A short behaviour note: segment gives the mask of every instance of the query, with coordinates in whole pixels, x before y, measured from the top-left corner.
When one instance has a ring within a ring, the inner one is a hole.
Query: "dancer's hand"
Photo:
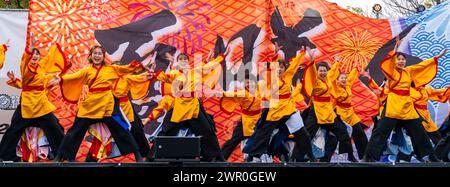
[[[10,44],[10,39],[8,39],[5,44],[8,48],[10,47],[9,42]]]
[[[401,41],[398,35],[396,38],[396,43],[394,49],[394,54],[398,52],[398,49],[401,43]]]
[[[30,33],[30,42],[29,49],[27,49],[31,52],[35,47],[37,41],[36,38],[35,38],[33,33]]]
[[[277,53],[284,47],[282,46],[280,46],[277,41],[276,43],[275,41],[275,45],[274,43],[275,47],[275,50],[274,48],[276,54]]]
[[[167,52],[165,54],[165,59],[167,59],[170,63],[174,63],[175,60],[173,55]]]
[[[227,47],[226,50],[223,55],[225,56],[229,56],[228,55],[231,51],[230,47]]]
[[[214,53],[212,49],[211,49],[206,59],[206,61],[207,63],[211,61],[212,60],[213,54]]]
[[[448,49],[443,49],[445,50],[441,51],[442,52],[435,57],[437,58],[441,58],[444,54],[445,56],[445,54],[447,50]]]
[[[53,79],[49,81],[49,86],[52,87],[58,85],[60,83],[61,79],[59,76],[59,72]]]
[[[13,71],[9,71],[7,72],[7,76],[8,76],[10,80],[14,81],[15,80],[15,76]]]
[[[371,77],[370,76],[369,69],[367,69],[367,71],[362,68],[361,72],[360,70],[360,75],[366,77],[370,79]]]

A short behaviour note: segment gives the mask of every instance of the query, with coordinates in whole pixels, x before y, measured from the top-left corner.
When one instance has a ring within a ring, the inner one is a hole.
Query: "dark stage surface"
[[[450,163],[217,163],[195,162],[157,162],[135,163],[70,163],[64,162],[66,163],[0,163],[0,167],[68,167],[200,167],[223,168],[243,168],[252,167],[259,168],[257,167],[281,168],[300,167],[304,168],[311,167],[379,167],[450,167]]]

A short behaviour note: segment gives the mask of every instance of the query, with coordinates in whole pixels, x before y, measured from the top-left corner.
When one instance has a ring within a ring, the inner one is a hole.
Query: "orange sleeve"
[[[413,80],[416,87],[419,87],[427,85],[429,83],[436,77],[438,69],[438,63],[437,58],[432,58],[423,61],[420,63],[406,67],[405,70],[410,73],[412,80]]]
[[[299,68],[305,57],[305,53],[304,49],[297,54],[297,56],[292,59],[291,60],[288,67],[284,73],[283,75],[286,81],[287,80],[292,80],[295,74]]]
[[[380,63],[380,67],[383,72],[387,78],[394,81],[398,81],[399,77],[400,79],[400,74],[395,68],[397,60],[397,55],[392,52],[394,51],[390,51],[387,57]]]
[[[149,75],[146,73],[142,73],[144,74],[134,75],[130,75],[126,76],[126,78],[128,85],[130,89],[131,96],[133,100],[137,100],[142,98],[146,96],[150,87],[152,80],[150,79],[147,80],[146,77]]]
[[[43,67],[45,72],[48,73],[55,73],[53,74],[60,73],[65,73],[68,69],[68,61],[64,53],[61,49],[61,46],[58,44],[56,44],[51,47],[46,56],[39,61],[39,64]]]
[[[8,80],[7,83],[8,85],[19,89],[22,89],[22,84],[21,79],[16,78],[15,80]]]
[[[88,74],[89,69],[85,68],[71,74],[60,75],[61,80],[60,84],[61,92],[63,99],[67,101],[68,102],[75,104],[77,103],[80,97],[82,92],[83,86],[87,80],[88,76]]]

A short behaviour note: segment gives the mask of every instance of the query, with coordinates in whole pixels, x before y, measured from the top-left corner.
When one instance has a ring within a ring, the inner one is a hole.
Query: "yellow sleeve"
[[[20,89],[22,88],[22,84],[21,79],[17,79],[17,78],[14,80],[8,80],[7,83],[8,85],[16,88]]]
[[[420,99],[422,98],[422,96],[421,92],[412,87],[410,89],[410,96],[414,102],[415,102]]]
[[[2,44],[1,46],[0,44],[0,68],[1,70],[4,64],[5,58],[5,54],[7,50],[7,48],[6,44]]]
[[[40,66],[43,67],[45,72],[48,73],[64,73],[67,71],[68,67],[68,61],[64,53],[63,53],[59,44],[56,44],[51,47],[46,56],[39,61]]]
[[[339,66],[340,68],[340,64],[339,62],[335,62],[332,66],[330,70],[328,71],[327,78],[326,78],[328,82],[330,81],[334,81],[338,79],[341,72],[340,71]]]
[[[176,78],[179,74],[180,76],[180,72],[176,70],[172,70],[167,73],[165,73],[161,70],[159,70],[159,71],[155,73],[155,76],[156,80],[161,81],[165,83],[171,84]]]
[[[305,99],[302,93],[301,94],[302,84],[298,84],[294,89],[292,95],[295,103],[297,103],[304,102],[305,100]]]
[[[299,68],[305,57],[305,53],[306,54],[304,50],[302,50],[289,62],[289,66],[288,67],[284,73],[283,76],[285,79],[286,80],[290,80],[292,79]]]
[[[76,72],[71,74],[67,74],[60,76],[61,80],[60,84],[60,88],[62,95],[63,99],[71,103],[76,104],[78,101],[82,92],[83,86],[87,80],[88,76],[88,72],[89,70],[87,67]]]
[[[144,69],[142,65],[142,64],[135,60],[130,63],[131,64],[125,65],[111,65],[119,76],[124,76],[128,74],[134,73],[140,71],[142,71]]]
[[[338,84],[338,80],[340,73],[340,68],[339,70],[340,64],[339,62],[335,62],[332,66],[327,75],[327,79],[326,80],[328,85],[331,85],[330,93],[331,93],[333,97],[337,98],[338,94],[339,93],[337,93],[339,89]]]
[[[303,79],[302,86],[308,96],[311,96],[315,84],[318,79],[318,73],[316,68],[316,64],[313,62],[311,62],[305,69],[303,76]]]
[[[149,118],[151,121],[156,119],[160,117],[164,112],[166,112],[172,108],[173,108],[174,100],[175,100],[174,97],[170,96],[166,96],[158,103],[157,107],[156,107],[150,112],[149,117]]]
[[[427,87],[428,88],[425,88],[428,94],[430,100],[432,100],[440,102],[445,102],[446,100],[444,96],[443,98],[444,93],[446,92],[448,88],[435,89]]]
[[[201,66],[202,70],[205,71],[211,70],[217,67],[222,62],[224,58],[223,55],[220,55],[218,56],[213,60]]]
[[[422,61],[421,63],[409,66],[405,68],[406,71],[410,73],[411,77],[414,82],[415,86],[418,87],[424,86],[431,82],[435,77],[437,73],[438,63],[436,62],[438,62],[436,58],[433,58]]]
[[[353,69],[347,77],[346,85],[347,84],[349,86],[353,85],[354,83],[357,79],[359,75],[359,73],[357,69],[355,69],[357,68]]]
[[[20,72],[23,74],[26,68],[26,67],[31,59],[32,55],[32,52],[27,50],[29,49],[27,48],[26,48],[21,60],[20,68]]]
[[[141,99],[146,96],[150,87],[151,81],[152,80],[146,80],[147,73],[142,73],[144,74],[134,75],[130,75],[126,76],[126,78],[128,85],[129,86],[132,99],[135,100]]]
[[[400,74],[395,68],[397,60],[397,55],[392,52],[394,51],[390,51],[388,57],[383,60],[380,64],[381,69],[387,78],[394,81],[398,81],[399,77],[400,79]]]

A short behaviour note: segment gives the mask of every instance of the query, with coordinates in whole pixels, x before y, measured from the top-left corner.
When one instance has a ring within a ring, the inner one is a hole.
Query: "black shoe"
[[[60,154],[56,154],[58,155],[53,159],[53,162],[59,163],[64,161],[61,155]]]
[[[443,161],[439,159],[434,155],[430,155],[428,160],[430,161],[428,162],[443,162]]]
[[[347,154],[349,155],[347,159],[349,161],[355,163],[359,162],[358,161],[354,156],[352,153]]]
[[[136,162],[144,162],[144,161],[140,153],[138,152],[134,153],[134,154]]]

